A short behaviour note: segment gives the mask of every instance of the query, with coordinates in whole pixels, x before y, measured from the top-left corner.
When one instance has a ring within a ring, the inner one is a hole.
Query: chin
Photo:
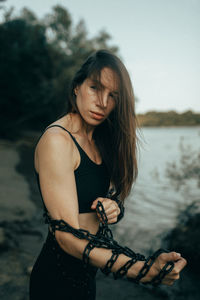
[[[91,125],[96,126],[97,126],[101,124],[104,120],[97,120],[91,119],[89,120],[84,121],[87,123],[87,124],[93,126]]]

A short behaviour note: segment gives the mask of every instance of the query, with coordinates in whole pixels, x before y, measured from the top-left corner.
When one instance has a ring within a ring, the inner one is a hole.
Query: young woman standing
[[[135,114],[134,97],[131,82],[127,70],[118,57],[105,50],[99,50],[90,56],[74,76],[68,98],[68,110],[64,115],[46,128],[39,140],[35,149],[34,166],[44,206],[46,221],[49,225],[47,238],[33,267],[30,279],[30,300],[47,299],[65,299],[94,300],[96,293],[96,273],[99,267],[106,274],[112,272],[116,277],[120,274],[138,282],[150,282],[157,276],[166,264],[168,264],[168,271],[162,279],[163,284],[170,285],[179,278],[179,273],[187,263],[180,255],[174,252],[164,253],[160,252],[146,260],[144,257],[122,247],[113,242],[112,235],[106,228],[102,229],[100,225],[117,223],[122,217],[124,209],[123,202],[130,192],[131,187],[137,176],[136,144],[137,140],[136,133],[137,123]]]

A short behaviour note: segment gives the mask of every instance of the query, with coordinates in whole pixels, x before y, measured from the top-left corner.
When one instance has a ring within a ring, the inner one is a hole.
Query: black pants
[[[30,278],[29,289],[30,300],[95,300],[96,296],[96,278],[95,278],[98,268],[90,265],[86,268],[84,266],[82,261],[66,253],[54,239],[49,230],[47,238],[37,259],[33,267]]]

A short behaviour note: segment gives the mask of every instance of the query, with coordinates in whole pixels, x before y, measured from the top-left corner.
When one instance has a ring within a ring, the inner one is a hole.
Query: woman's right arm
[[[79,212],[76,185],[74,173],[77,162],[77,150],[70,136],[62,133],[55,128],[52,130],[48,130],[43,136],[38,146],[37,151],[38,170],[41,190],[45,205],[52,219],[57,220],[63,220],[75,229],[80,229],[78,216]],[[164,253],[158,257],[148,273],[140,282],[150,281],[154,276],[158,274],[162,267],[169,261],[175,261],[175,266],[173,271],[164,278],[162,283],[169,285],[173,284],[174,281],[179,278],[179,273],[185,265],[186,261],[174,252]],[[68,232],[56,230],[55,233],[56,240],[62,249],[69,254],[79,259],[82,259],[84,250],[88,243],[88,240],[84,239],[80,239]],[[100,268],[103,268],[112,255],[112,250],[103,248],[95,248],[89,254],[90,264]],[[127,277],[135,278],[144,264],[144,261],[138,261],[127,271]],[[127,262],[131,258],[121,253],[110,271],[115,272]]]

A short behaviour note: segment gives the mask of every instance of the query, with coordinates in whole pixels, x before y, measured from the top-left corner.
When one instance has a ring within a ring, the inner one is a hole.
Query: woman
[[[100,50],[91,55],[76,74],[72,82],[69,100],[68,110],[63,116],[46,128],[35,149],[34,165],[45,210],[46,221],[49,225],[48,235],[39,256],[34,264],[30,279],[30,300],[47,299],[95,299],[96,289],[95,275],[99,267],[106,275],[111,271],[116,278],[125,276],[138,282],[151,282],[168,263],[168,268],[162,281],[163,284],[170,285],[179,278],[179,274],[187,262],[176,252],[163,253],[159,252],[147,260],[142,255],[136,254],[128,248],[122,248],[112,240],[112,234],[106,225],[118,222],[123,215],[123,202],[128,195],[137,176],[136,143],[136,121],[133,92],[130,79],[127,71],[120,59],[108,51]]]

